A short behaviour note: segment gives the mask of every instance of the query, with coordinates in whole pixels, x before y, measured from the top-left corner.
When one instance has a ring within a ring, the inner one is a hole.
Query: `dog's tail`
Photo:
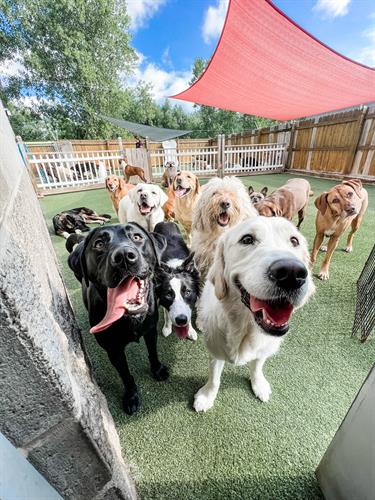
[[[314,193],[311,189],[309,192],[309,197],[314,196]]]
[[[85,235],[84,237],[82,234],[72,233],[74,234],[70,234],[66,241],[66,245],[65,243],[66,248],[69,253],[72,253],[73,250],[75,245],[80,243],[81,241],[85,239]]]

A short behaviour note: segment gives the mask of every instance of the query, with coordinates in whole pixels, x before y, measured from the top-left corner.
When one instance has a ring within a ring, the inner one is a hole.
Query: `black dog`
[[[166,337],[170,335],[173,326],[178,337],[183,338],[197,339],[197,334],[192,326],[191,321],[192,312],[200,292],[200,286],[199,273],[194,264],[194,254],[190,252],[186,244],[183,239],[178,227],[174,222],[160,222],[155,226],[154,231],[164,236],[167,242],[167,246],[162,255],[162,266],[163,272],[158,274],[158,285],[157,294],[160,298],[159,302],[164,307],[164,325],[161,333]]]
[[[79,208],[73,208],[55,215],[52,220],[55,234],[63,237],[68,238],[70,234],[77,232],[85,232],[91,230],[86,224],[95,223],[103,224],[107,222],[112,218],[107,214],[98,215],[95,211],[85,207],[81,207]]]
[[[152,278],[166,244],[164,237],[158,234],[149,233],[136,223],[128,223],[124,225],[114,225],[92,230],[85,239],[78,244],[68,258],[68,264],[82,285],[83,302],[88,311],[91,328],[90,332],[95,334],[96,339],[101,347],[106,350],[110,360],[122,379],[125,387],[123,402],[124,411],[131,416],[139,407],[139,398],[136,384],[129,370],[124,350],[126,345],[134,341],[138,341],[143,336],[147,347],[152,375],[157,380],[165,380],[169,377],[168,369],[160,363],[157,353],[157,332],[158,312],[154,285]]]

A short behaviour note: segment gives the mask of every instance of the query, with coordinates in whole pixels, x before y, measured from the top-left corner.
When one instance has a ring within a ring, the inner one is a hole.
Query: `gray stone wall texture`
[[[45,222],[27,170],[19,153],[15,138],[4,109],[0,101],[0,430],[16,447],[20,448],[30,462],[65,499],[135,499],[137,495],[126,463],[122,457],[118,436],[105,399],[92,377],[82,346],[80,333],[61,277]]]

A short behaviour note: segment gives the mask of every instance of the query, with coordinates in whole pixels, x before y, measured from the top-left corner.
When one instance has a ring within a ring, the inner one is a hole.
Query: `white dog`
[[[219,388],[221,374],[225,361],[239,365],[251,362],[250,379],[253,392],[262,401],[268,401],[271,393],[271,388],[262,371],[263,365],[267,358],[276,353],[289,328],[288,321],[294,310],[302,306],[315,289],[308,268],[309,259],[306,241],[293,224],[283,218],[268,218],[260,216],[254,219],[243,221],[223,234],[218,243],[213,264],[210,270],[199,305],[198,318],[205,333],[206,344],[211,356],[208,382],[195,395],[194,407],[196,411],[206,411],[213,406]]]
[[[245,187],[240,180],[234,177],[224,177],[223,179],[219,178],[213,178],[205,185],[197,202],[193,210],[192,231],[192,250],[195,254],[194,259],[203,279],[207,274],[208,270],[213,260],[214,252],[218,238],[225,231],[239,222],[247,218],[259,215],[251,202]]]
[[[164,213],[162,207],[168,199],[167,195],[162,190],[159,186],[151,184],[144,184],[140,183],[125,196],[120,200],[118,216],[120,223],[123,224],[126,222],[136,222],[149,231],[153,231],[155,225],[164,220]]]

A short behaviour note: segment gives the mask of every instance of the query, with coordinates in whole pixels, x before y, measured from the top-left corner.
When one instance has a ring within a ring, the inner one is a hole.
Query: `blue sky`
[[[132,21],[133,45],[140,57],[140,62],[132,79],[133,84],[140,80],[150,83],[153,87],[154,97],[160,101],[166,96],[179,92],[188,86],[194,59],[199,56],[209,58],[214,51],[219,37],[227,6],[227,0],[127,0],[128,11]],[[291,18],[316,37],[339,52],[351,58],[375,67],[375,0],[274,0],[275,4]],[[186,109],[190,109],[189,104],[183,104]]]

